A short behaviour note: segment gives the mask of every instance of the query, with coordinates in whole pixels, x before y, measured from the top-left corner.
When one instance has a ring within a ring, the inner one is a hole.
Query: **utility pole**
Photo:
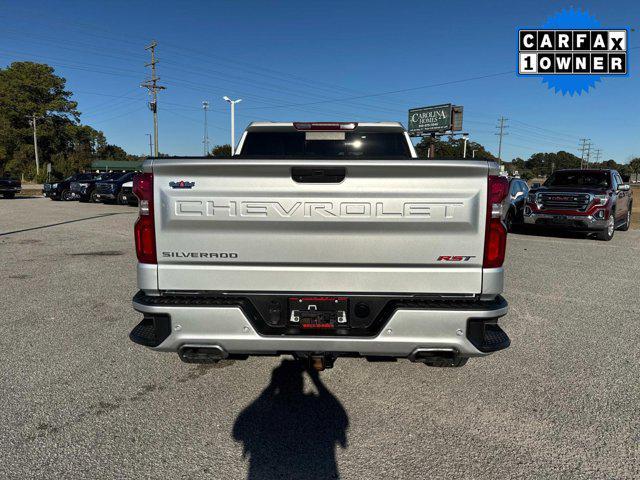
[[[579,149],[581,152],[581,167],[579,168],[583,169],[584,167],[585,153],[587,150],[587,142],[591,139],[586,138],[584,138],[579,140],[583,143]]]
[[[149,141],[150,157],[153,157],[152,137],[153,136],[149,133],[148,133],[144,135],[148,136]]]
[[[591,149],[593,144],[590,141],[587,145],[587,149],[586,164],[586,168],[589,168],[591,152]]]
[[[34,112],[31,116],[27,116],[29,119],[29,123],[33,128],[33,132],[34,150],[35,154],[36,172],[36,176],[40,175],[39,174],[39,157],[37,139],[37,119],[41,118],[43,117],[37,117]]]
[[[209,108],[209,101],[203,101],[202,104],[204,112],[204,129],[203,146],[203,150],[204,156],[208,156],[210,152],[209,151],[208,125],[207,124],[207,112]]]
[[[503,136],[507,135],[509,135],[503,131],[507,128],[506,124],[505,124],[508,119],[502,116],[499,119],[499,124],[496,128],[500,130],[494,134],[499,136],[499,150],[498,154],[499,164],[502,164],[501,153]]]
[[[155,66],[158,62],[155,57],[155,48],[158,44],[154,39],[151,44],[144,48],[146,50],[150,50],[151,58],[151,62],[146,64],[145,67],[151,67],[152,74],[151,79],[146,81],[141,84],[141,87],[144,87],[148,89],[151,96],[152,96],[152,100],[149,104],[149,109],[153,112],[154,134],[154,144],[155,156],[157,157],[159,153],[157,107],[157,90],[163,90],[167,87],[157,85],[157,83],[160,79],[156,74],[156,70]]]
[[[595,152],[596,158],[595,163],[599,163],[600,158],[602,150],[600,149],[596,149]]]
[[[225,96],[222,98],[230,104],[231,116],[231,156],[234,156],[235,152],[235,104],[242,101],[242,99],[232,100],[229,97]]]

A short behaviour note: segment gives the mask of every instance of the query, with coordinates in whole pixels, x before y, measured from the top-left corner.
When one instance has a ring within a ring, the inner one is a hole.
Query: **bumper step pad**
[[[157,347],[168,337],[171,332],[171,322],[168,315],[155,315],[152,317],[145,316],[141,322],[130,332],[129,337],[135,343],[149,347]]]
[[[471,319],[468,324],[467,337],[472,344],[480,351],[484,353],[490,353],[505,349],[510,346],[510,339],[504,330],[496,323],[490,323],[477,319]]]

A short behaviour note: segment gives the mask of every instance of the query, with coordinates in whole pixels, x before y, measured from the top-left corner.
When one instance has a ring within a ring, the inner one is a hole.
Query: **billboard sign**
[[[452,125],[452,104],[444,104],[442,105],[430,106],[412,109],[409,110],[408,125],[408,131],[410,135],[418,136],[426,133],[443,132],[451,129]]]
[[[452,106],[452,122],[451,131],[461,131],[463,122],[463,106]]]

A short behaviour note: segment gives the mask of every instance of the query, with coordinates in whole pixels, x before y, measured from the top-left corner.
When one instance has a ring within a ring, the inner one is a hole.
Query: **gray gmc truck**
[[[135,227],[138,291],[132,306],[144,317],[129,335],[133,341],[158,351],[177,352],[184,362],[203,363],[261,355],[292,355],[319,370],[331,367],[338,356],[363,357],[371,361],[393,361],[401,357],[432,366],[459,367],[471,357],[481,357],[508,347],[510,340],[497,322],[509,310],[502,295],[506,230],[501,219],[501,206],[509,185],[494,162],[461,160],[419,160],[408,135],[400,123],[250,123],[238,145],[237,154],[230,158],[167,158],[147,160],[133,184],[140,211]]]

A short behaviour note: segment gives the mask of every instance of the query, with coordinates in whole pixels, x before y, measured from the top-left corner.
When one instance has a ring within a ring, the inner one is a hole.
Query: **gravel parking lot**
[[[472,360],[463,369],[435,369],[404,362],[375,364],[355,359],[339,359],[334,369],[320,373],[320,388],[282,359],[262,358],[204,366],[182,364],[176,355],[156,353],[128,341],[128,332],[140,319],[129,303],[136,290],[132,229],[137,209],[97,204],[59,203],[37,197],[0,201],[0,324],[4,332],[0,337],[0,477],[5,478],[306,478],[323,479],[337,466],[342,479],[473,478],[640,478],[640,349],[638,339],[640,308],[640,231],[617,232],[612,242],[600,242],[578,236],[509,235],[506,296],[512,308],[502,323],[512,339],[512,347],[486,359]]]

